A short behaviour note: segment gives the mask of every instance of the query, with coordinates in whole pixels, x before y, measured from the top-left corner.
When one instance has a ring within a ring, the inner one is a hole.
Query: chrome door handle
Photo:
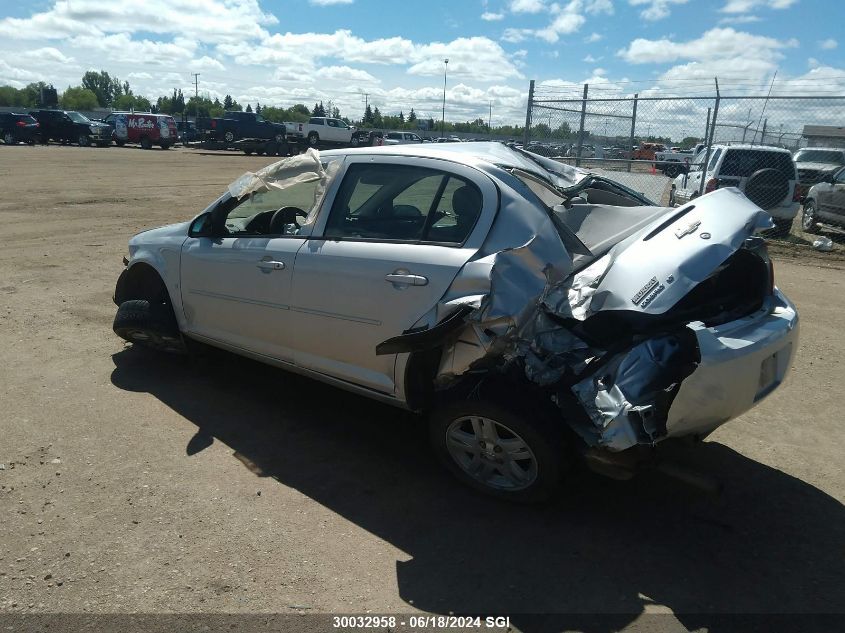
[[[285,268],[284,262],[268,260],[262,260],[257,263],[257,268],[270,271],[275,270],[281,270]]]
[[[385,276],[385,280],[394,284],[402,284],[418,286],[424,286],[428,284],[428,279],[424,276],[407,273],[392,273]]]

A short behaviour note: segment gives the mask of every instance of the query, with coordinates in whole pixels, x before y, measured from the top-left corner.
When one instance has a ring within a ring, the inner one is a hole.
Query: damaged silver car
[[[619,464],[618,457],[680,435],[701,438],[753,406],[782,383],[798,341],[798,317],[794,305],[774,286],[773,269],[760,232],[773,226],[770,216],[734,189],[719,189],[679,208],[657,207],[637,193],[605,178],[494,142],[310,151],[244,175],[194,220],[144,232],[129,240],[129,258],[116,286],[114,331],[128,341],[168,351],[183,351],[187,339],[195,339],[426,415],[434,449],[454,475],[473,487],[506,498],[529,501],[549,495],[580,456],[594,463]]]

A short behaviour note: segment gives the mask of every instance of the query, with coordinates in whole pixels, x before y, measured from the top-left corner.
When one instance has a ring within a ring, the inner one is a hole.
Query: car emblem
[[[705,240],[709,240],[711,238],[711,234],[708,232],[703,232],[700,234],[700,238]]]
[[[658,280],[656,277],[652,277],[645,286],[638,291],[631,299],[633,304],[638,305],[646,295],[658,286]]]
[[[685,227],[681,227],[675,230],[675,234],[678,239],[681,239],[697,230],[701,224],[701,221],[697,220],[694,220]]]

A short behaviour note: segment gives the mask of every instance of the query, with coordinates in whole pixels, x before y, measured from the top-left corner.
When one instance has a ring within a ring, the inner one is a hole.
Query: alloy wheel
[[[466,416],[455,419],[446,429],[446,443],[449,454],[454,461],[466,474],[485,486],[498,490],[515,491],[524,489],[532,485],[538,477],[537,459],[527,442],[514,431],[505,425],[490,418],[479,416]]]

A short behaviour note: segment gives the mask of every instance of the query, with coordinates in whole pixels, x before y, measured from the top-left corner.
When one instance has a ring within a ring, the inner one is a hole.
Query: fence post
[[[580,166],[583,142],[585,122],[588,91],[588,85],[586,82],[584,85],[582,103],[576,153],[576,166]]]
[[[707,167],[709,163],[712,145],[714,138],[715,130],[721,96],[719,90],[718,81],[716,78],[716,97],[713,110],[713,115],[710,124],[709,137],[704,139],[707,144],[705,159],[704,163],[702,165],[702,172],[699,184],[699,196],[703,193],[706,182]]]
[[[761,145],[765,145],[765,138],[767,126],[767,118],[765,118],[763,124],[761,138]]]
[[[633,105],[631,121],[631,128],[628,146],[626,149],[626,154],[628,159],[627,166],[627,171],[631,173],[633,156],[633,148],[637,113],[638,99],[638,93],[633,96]]]
[[[530,82],[528,100],[526,114],[525,126],[523,138],[523,149],[526,149],[529,143],[530,137],[530,129],[532,117],[533,100],[535,84],[535,80],[531,79]]]

